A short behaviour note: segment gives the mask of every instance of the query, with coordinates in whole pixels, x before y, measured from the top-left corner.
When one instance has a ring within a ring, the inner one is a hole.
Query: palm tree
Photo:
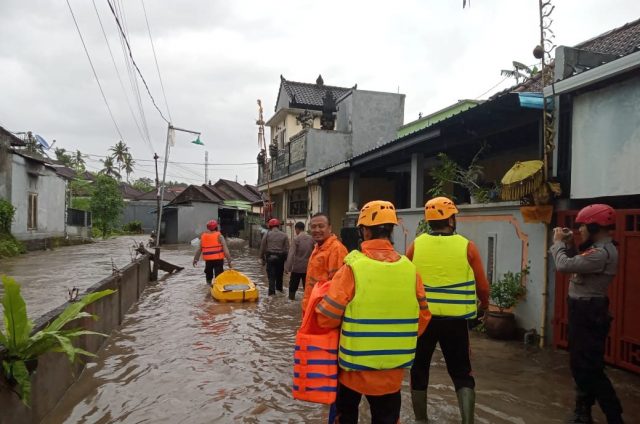
[[[132,172],[133,174],[135,161],[130,154],[127,154],[124,160],[123,167],[127,177],[127,183],[129,183],[129,177]]]
[[[118,169],[121,171],[126,158],[129,154],[129,147],[121,140],[117,143],[110,149],[112,153],[112,157],[118,164]]]
[[[72,163],[75,170],[81,172],[85,171],[86,167],[85,168],[86,163],[81,152],[77,149],[72,159]]]
[[[72,158],[66,151],[66,149],[62,148],[57,148],[57,147],[54,149],[54,153],[56,157],[57,162],[58,161],[65,166],[71,167],[72,163]]]
[[[116,169],[114,165],[113,158],[109,156],[108,156],[102,161],[103,163],[103,168],[100,172],[100,173],[120,179],[121,177],[120,173],[119,173],[118,169]]]

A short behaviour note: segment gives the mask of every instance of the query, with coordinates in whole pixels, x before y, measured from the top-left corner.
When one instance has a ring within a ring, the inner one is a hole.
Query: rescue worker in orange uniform
[[[330,280],[337,271],[343,264],[344,259],[348,253],[347,249],[333,233],[329,218],[326,214],[320,212],[313,215],[309,225],[311,236],[316,244],[308,262],[306,277],[306,283],[304,287],[304,296],[302,302],[302,310],[304,314],[309,298],[315,284],[319,281],[323,281]]]
[[[459,212],[450,198],[438,197],[428,201],[425,205],[425,218],[431,229],[431,233],[418,236],[407,250],[407,257],[412,260],[421,276],[432,316],[431,322],[426,332],[419,337],[415,361],[411,369],[412,403],[417,423],[427,423],[427,392],[431,359],[436,346],[439,342],[446,363],[448,372],[454,384],[463,424],[474,423],[475,384],[470,361],[470,347],[467,321],[477,317],[477,305],[476,296],[480,301],[480,309],[487,310],[489,303],[489,286],[478,249],[473,242],[457,234],[455,215]]]
[[[357,224],[363,240],[361,246],[362,252],[354,250],[345,259],[345,263],[331,280],[329,290],[316,308],[318,325],[326,328],[341,327],[339,354],[338,392],[336,400],[337,424],[356,424],[358,420],[358,408],[362,395],[366,396],[371,409],[372,423],[387,424],[396,424],[399,419],[401,400],[400,390],[405,370],[413,363],[418,335],[425,330],[431,317],[420,276],[409,259],[395,252],[390,240],[394,225],[398,222],[393,204],[385,201],[368,202],[362,209]]]
[[[604,371],[604,359],[606,339],[609,333],[611,321],[609,310],[608,288],[615,276],[618,264],[618,253],[610,234],[615,224],[615,211],[610,206],[602,204],[592,204],[580,210],[575,220],[583,243],[576,249],[573,243],[573,233],[565,234],[562,228],[555,228],[553,235],[554,243],[550,249],[558,272],[571,273],[568,296],[568,338],[570,357],[570,366],[576,387],[576,396],[574,414],[569,423],[593,423],[591,412],[592,406],[597,400],[609,424],[622,424],[622,407],[611,382]]]
[[[207,231],[203,232],[200,237],[200,247],[195,253],[193,261],[193,267],[197,265],[201,255],[205,261],[205,275],[207,284],[211,286],[214,276],[214,272],[216,277],[224,271],[224,259],[227,259],[229,268],[232,268],[231,257],[228,250],[224,236],[219,231],[217,220],[210,220],[207,224]]]

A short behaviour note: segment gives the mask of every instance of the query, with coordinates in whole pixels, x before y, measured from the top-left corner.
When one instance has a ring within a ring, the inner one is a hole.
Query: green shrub
[[[134,220],[123,225],[123,231],[126,233],[140,234],[143,233],[142,225],[141,221]]]
[[[67,328],[69,323],[79,319],[90,317],[97,320],[97,316],[82,311],[84,307],[115,291],[107,290],[88,294],[78,301],[69,305],[60,315],[43,329],[32,334],[33,324],[28,318],[26,304],[20,293],[20,285],[11,278],[2,275],[4,291],[2,302],[4,309],[4,328],[0,330],[0,343],[7,351],[6,355],[2,362],[2,372],[9,381],[13,380],[18,387],[18,394],[27,407],[30,403],[31,387],[31,378],[28,364],[33,362],[40,356],[49,352],[61,352],[66,354],[70,362],[74,362],[78,356],[95,356],[94,354],[72,345],[72,340],[83,335],[95,335],[107,337],[106,335],[78,328]]]
[[[9,234],[11,229],[11,225],[13,221],[16,208],[9,202],[4,199],[0,199],[0,233]]]
[[[90,198],[86,197],[74,197],[72,198],[71,207],[74,209],[82,210],[86,211],[90,211]]]
[[[8,234],[4,234],[0,233],[0,258],[13,257],[26,252],[25,246],[19,241],[15,239],[12,235]]]

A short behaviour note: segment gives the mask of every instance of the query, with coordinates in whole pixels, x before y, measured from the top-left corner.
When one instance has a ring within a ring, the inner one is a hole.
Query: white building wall
[[[11,230],[12,234],[19,240],[32,240],[53,237],[63,237],[65,233],[65,205],[66,181],[57,175],[53,170],[41,165],[37,166],[29,165],[29,161],[21,156],[13,154],[11,160],[12,172],[11,203],[17,208]],[[27,229],[29,196],[29,192],[38,194],[37,201],[37,228],[32,230]],[[38,169],[38,176],[26,172],[30,169]]]
[[[547,236],[545,225],[541,223],[530,224],[524,222],[517,202],[505,202],[500,203],[473,205],[458,205],[460,211],[457,222],[457,232],[473,241],[480,252],[485,272],[488,272],[489,238],[494,238],[494,258],[493,281],[499,280],[506,271],[519,272],[523,265],[531,268],[526,286],[527,292],[524,298],[514,309],[518,326],[527,330],[534,329],[539,333],[542,325],[542,313],[545,269],[545,240]],[[395,230],[393,237],[395,248],[403,254],[409,245],[413,242],[418,224],[423,217],[423,208],[398,210],[398,216],[402,222]],[[547,317],[553,313],[553,306],[547,308]],[[547,336],[552,332],[547,326]],[[546,305],[552,305],[549,298]],[[548,292],[552,291],[549,287]]]

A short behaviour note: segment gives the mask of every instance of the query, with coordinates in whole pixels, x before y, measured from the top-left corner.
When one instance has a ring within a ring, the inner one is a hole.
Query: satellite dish
[[[36,134],[35,137],[37,143],[42,146],[45,150],[49,150],[51,147],[45,139],[39,135]]]

